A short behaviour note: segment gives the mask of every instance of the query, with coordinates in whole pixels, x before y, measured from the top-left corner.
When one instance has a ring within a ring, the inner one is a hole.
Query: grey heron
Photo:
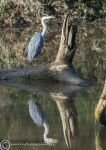
[[[48,137],[49,131],[49,126],[46,115],[45,114],[42,108],[38,102],[35,102],[31,97],[28,102],[29,108],[29,112],[31,119],[32,117],[33,122],[37,124],[37,125],[41,127],[42,126],[43,126],[45,130],[44,129],[43,139],[44,137],[44,142],[47,144],[53,144],[57,143],[57,139],[50,138]]]
[[[42,32],[35,33],[32,37],[27,48],[27,60],[30,62],[32,62],[34,58],[35,58],[40,54],[42,49],[44,45],[45,34],[47,30],[47,25],[46,24],[47,20],[54,18],[56,17],[54,16],[50,16],[46,15],[48,16],[43,16],[41,20],[41,21],[43,28]]]

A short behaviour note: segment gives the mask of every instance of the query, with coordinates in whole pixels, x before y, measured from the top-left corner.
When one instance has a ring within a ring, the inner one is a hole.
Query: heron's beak
[[[46,16],[42,17],[43,20],[47,20],[56,18],[56,17],[52,15],[50,16]]]
[[[53,16],[49,16],[48,20],[49,19],[55,19],[57,17]]]

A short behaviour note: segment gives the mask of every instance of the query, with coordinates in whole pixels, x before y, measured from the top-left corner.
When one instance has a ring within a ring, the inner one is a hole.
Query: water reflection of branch
[[[100,129],[98,131],[96,135],[95,143],[96,147],[96,150],[106,150],[106,127],[100,127]]]
[[[55,93],[51,93],[51,95],[52,99],[56,101],[57,106],[59,110],[62,122],[64,136],[66,144],[69,149],[72,147],[72,143],[75,138],[78,134],[78,126],[77,117],[77,113],[74,103],[74,101],[71,95],[73,94],[73,92],[77,91],[79,89],[76,85],[71,92],[70,90],[70,95],[63,93],[65,94],[60,93],[62,94],[58,93],[59,94]]]
[[[105,81],[102,93],[99,99],[97,106],[95,110],[95,114],[96,120],[102,124],[102,125],[106,125],[106,79]]]
[[[58,84],[54,82],[48,83],[50,82],[35,81],[32,82],[28,81],[30,82],[24,81],[10,81],[6,80],[8,81],[0,81],[0,85],[8,86],[10,87],[14,87],[24,91],[31,92],[37,93],[36,92],[40,94],[47,95],[49,96],[51,92],[54,93],[54,92],[59,93],[63,93],[61,94],[65,95],[67,94],[68,96],[75,92],[75,90],[78,90],[82,88],[81,86],[73,86],[75,87],[68,85],[64,85]]]

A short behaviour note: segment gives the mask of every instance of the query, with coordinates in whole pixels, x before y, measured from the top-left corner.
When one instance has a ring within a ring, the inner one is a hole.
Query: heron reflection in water
[[[44,135],[43,133],[44,142],[47,144],[54,144],[58,142],[57,139],[50,138],[48,137],[49,131],[49,126],[46,115],[45,114],[42,108],[38,102],[36,100],[36,102],[32,99],[34,98],[30,98],[28,102],[29,108],[29,112],[32,119],[34,123],[35,123],[39,126],[41,127],[42,125],[44,128]]]
[[[47,16],[43,16],[41,20],[41,22],[43,27],[43,31],[41,32],[35,33],[31,39],[27,48],[27,60],[30,62],[32,62],[34,58],[35,58],[40,54],[42,49],[44,45],[45,34],[47,30],[47,26],[46,23],[49,19],[56,18],[54,16],[50,16],[46,15]]]

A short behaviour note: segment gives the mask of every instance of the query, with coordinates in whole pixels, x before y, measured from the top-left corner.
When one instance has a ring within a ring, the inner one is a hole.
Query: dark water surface
[[[0,137],[1,141],[5,139],[9,140],[11,144],[11,150],[52,150],[50,149],[59,150],[71,149],[74,150],[97,150],[106,149],[106,128],[98,126],[95,122],[94,111],[103,87],[104,78],[106,74],[106,31],[105,24],[95,23],[94,24],[80,25],[79,32],[77,38],[77,43],[78,49],[75,57],[74,64],[76,67],[77,72],[87,79],[95,81],[95,86],[87,88],[83,88],[72,85],[71,86],[54,83],[50,84],[51,83],[25,82],[21,83],[17,82],[0,82]],[[12,29],[0,30],[1,37],[0,38],[0,68],[23,67],[27,65],[25,59],[25,49],[27,45],[28,41],[33,33],[39,29]],[[48,120],[49,128],[49,134],[48,136],[59,141],[53,145],[44,144],[43,134],[44,132],[44,128],[37,125],[33,120],[29,112],[29,107],[28,102],[31,97],[34,102],[38,102],[42,111],[46,113],[46,120]],[[54,60],[58,49],[60,37],[60,28],[55,28],[54,30],[54,25],[51,25],[52,31],[48,33],[45,46],[44,51],[40,58],[40,64],[44,64],[50,62]]]

